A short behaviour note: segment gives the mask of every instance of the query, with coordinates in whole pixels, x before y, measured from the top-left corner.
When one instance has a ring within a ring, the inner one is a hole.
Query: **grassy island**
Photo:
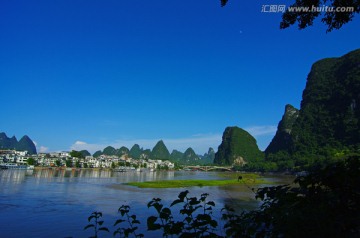
[[[126,183],[126,185],[135,186],[141,188],[173,188],[190,187],[197,186],[201,187],[206,186],[220,186],[233,185],[242,184],[249,185],[269,183],[258,175],[254,174],[232,174],[223,179],[211,180],[164,180],[156,181],[136,182],[132,182]],[[238,179],[240,175],[243,178]]]

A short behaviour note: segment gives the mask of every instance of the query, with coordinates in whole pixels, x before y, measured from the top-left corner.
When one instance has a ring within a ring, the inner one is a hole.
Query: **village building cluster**
[[[126,154],[121,156],[121,157],[113,155],[100,155],[99,157],[87,156],[83,158],[72,157],[70,152],[60,152],[42,153],[31,155],[27,154],[27,151],[5,150],[0,150],[0,164],[10,163],[14,163],[20,165],[25,165],[29,163],[30,159],[34,165],[44,167],[66,167],[89,168],[116,168],[123,167],[155,169],[174,169],[174,163],[169,161],[145,159],[134,159],[130,157]]]

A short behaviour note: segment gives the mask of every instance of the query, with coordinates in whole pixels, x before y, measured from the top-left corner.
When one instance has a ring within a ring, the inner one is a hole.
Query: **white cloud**
[[[198,135],[192,136],[188,138],[166,139],[164,139],[164,142],[171,150],[176,149],[181,151],[185,151],[187,148],[192,147],[195,151],[196,153],[203,154],[208,151],[209,147],[213,147],[216,151],[221,142],[222,138],[222,134],[210,134],[208,135]]]
[[[257,141],[257,142],[259,149],[264,151],[269,144],[277,130],[277,126],[270,125],[266,125],[264,126],[253,126],[245,128],[244,129],[250,133]]]
[[[72,146],[71,144],[70,150],[76,150],[78,151],[83,150],[87,150],[93,153],[98,150],[101,150],[107,146],[103,147],[105,145],[101,144],[91,144],[81,141],[76,141]]]
[[[244,129],[249,132],[252,136],[256,137],[260,136],[276,134],[275,133],[277,129],[277,126],[270,125],[266,125],[264,126],[253,126],[245,128]]]
[[[45,153],[49,151],[49,148],[44,146],[39,146],[37,142],[35,141],[33,141],[34,144],[36,148],[39,153]]]
[[[76,140],[75,145],[85,145],[88,143],[81,141],[77,141]]]
[[[41,153],[49,152],[48,151],[49,148],[44,146],[40,146],[39,151]]]

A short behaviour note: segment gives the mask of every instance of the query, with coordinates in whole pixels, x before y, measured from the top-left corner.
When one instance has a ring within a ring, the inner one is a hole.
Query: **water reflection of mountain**
[[[14,185],[19,184],[25,180],[25,176],[27,175],[31,175],[33,171],[29,170],[30,171],[24,170],[1,170],[0,173],[0,183],[1,185],[10,183]]]

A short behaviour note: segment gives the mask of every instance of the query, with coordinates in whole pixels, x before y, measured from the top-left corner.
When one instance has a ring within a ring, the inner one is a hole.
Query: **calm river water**
[[[154,197],[161,198],[164,204],[168,206],[176,199],[179,193],[187,189],[190,191],[190,196],[198,196],[203,193],[210,193],[209,201],[215,201],[217,209],[212,213],[217,219],[221,217],[220,209],[226,204],[239,209],[251,209],[257,207],[258,203],[254,198],[253,192],[245,186],[241,185],[221,187],[199,187],[168,189],[142,189],[122,184],[131,181],[169,180],[176,179],[215,179],[221,177],[221,173],[215,172],[170,171],[158,172],[130,172],[122,173],[105,170],[87,170],[73,171],[47,169],[30,171],[20,170],[0,170],[0,237],[10,238],[15,237],[90,237],[92,233],[82,229],[88,224],[87,217],[94,211],[102,211],[106,226],[110,229],[111,234],[100,233],[100,237],[112,237],[114,221],[120,217],[116,210],[123,204],[130,205],[132,214],[136,214],[141,222],[140,229],[148,237],[157,237],[156,233],[146,233],[146,220],[148,216],[155,215],[155,210],[146,208],[147,203]],[[289,183],[292,178],[280,176],[268,176],[267,179],[280,183]]]

